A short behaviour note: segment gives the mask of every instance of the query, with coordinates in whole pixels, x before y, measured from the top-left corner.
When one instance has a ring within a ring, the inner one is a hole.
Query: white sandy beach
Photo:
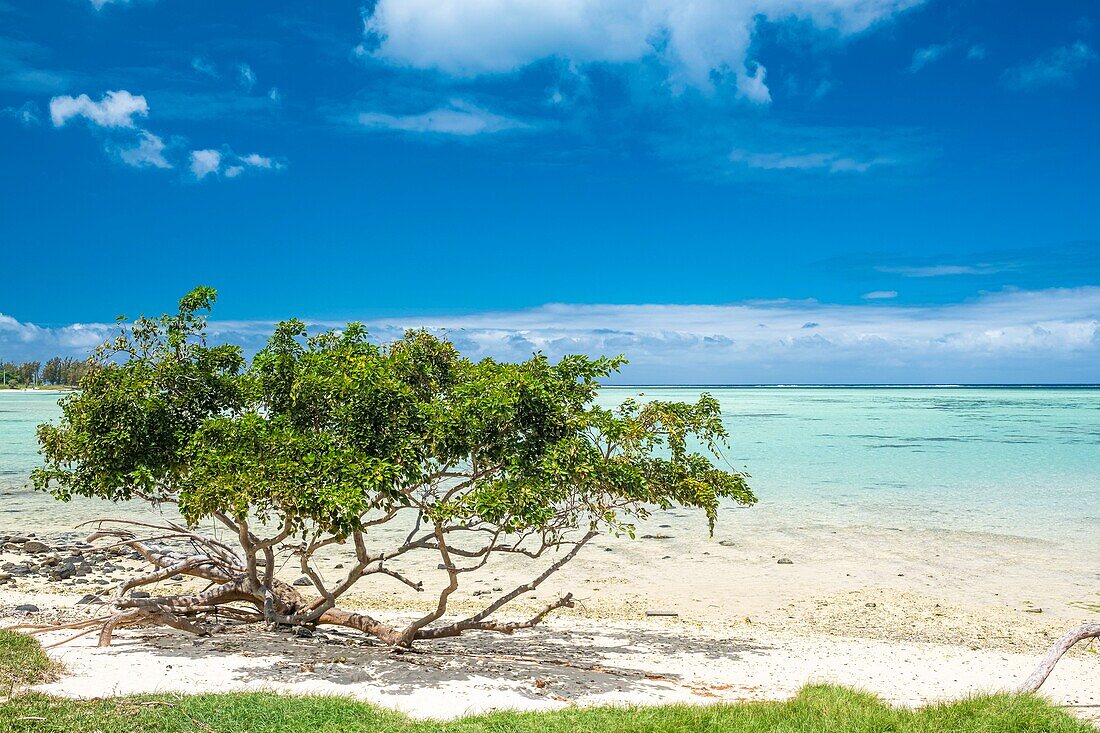
[[[1035,656],[938,644],[842,638],[752,629],[689,628],[673,623],[557,621],[543,628],[509,637],[484,635],[436,644],[417,654],[397,655],[350,634],[324,632],[311,639],[254,631],[200,639],[168,631],[126,632],[108,649],[96,649],[93,635],[52,651],[67,669],[63,679],[39,688],[57,695],[83,697],[161,692],[189,693],[264,690],[295,694],[347,695],[422,717],[448,718],[500,709],[545,710],[575,705],[690,703],[788,698],[806,683],[831,682],[869,690],[896,704],[912,706],[1013,687],[1032,670]],[[1048,698],[1085,716],[1100,710],[1100,659],[1095,655],[1076,655],[1063,661],[1043,690]]]
[[[156,629],[120,632],[111,648],[96,649],[94,634],[50,650],[66,673],[41,689],[55,694],[88,697],[133,693],[256,690],[353,696],[422,717],[450,717],[496,709],[550,709],[567,705],[644,704],[786,698],[810,682],[833,682],[870,690],[897,704],[914,705],[1014,687],[1026,676],[1059,633],[1095,614],[1100,578],[1083,567],[1073,547],[1039,540],[975,533],[785,525],[732,535],[733,526],[721,527],[712,541],[669,516],[646,524],[649,540],[602,539],[537,594],[499,615],[518,618],[541,600],[571,589],[580,600],[578,607],[550,617],[542,628],[509,636],[473,634],[458,639],[421,644],[417,654],[396,655],[356,633],[321,628],[313,639],[236,627],[207,639]],[[84,594],[108,592],[95,574],[47,585],[23,577],[0,587],[0,612],[9,623],[87,617],[99,606],[76,604]],[[1100,718],[1100,655],[1086,648],[1067,655],[1042,690],[1051,700],[1086,718]],[[392,618],[427,606],[433,599],[395,584],[369,585],[343,604]],[[455,614],[484,603],[479,594],[529,578],[530,567],[504,562],[455,599]],[[119,559],[115,580],[140,567],[134,559]],[[39,606],[40,613],[28,614],[12,610],[24,602]],[[170,592],[182,585],[168,580],[153,592]],[[67,638],[62,632],[42,638],[48,644]],[[18,553],[0,553],[0,562],[19,560]],[[674,613],[674,617],[646,617],[647,612]],[[327,575],[341,557],[328,557]]]

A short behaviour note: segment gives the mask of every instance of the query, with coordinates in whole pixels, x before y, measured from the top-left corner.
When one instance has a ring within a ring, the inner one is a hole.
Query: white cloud
[[[201,56],[197,56],[192,59],[191,65],[194,70],[204,75],[214,78],[221,77],[215,63]]]
[[[433,69],[460,76],[507,73],[552,56],[578,63],[635,63],[652,56],[664,63],[674,88],[693,87],[710,91],[717,78],[732,78],[741,94],[757,104],[770,100],[761,65],[749,56],[754,32],[760,21],[802,20],[842,36],[857,33],[922,1],[919,0],[640,0],[380,0],[365,18],[365,31],[374,56],[394,64]]]
[[[739,95],[757,104],[766,104],[771,102],[770,92],[765,83],[766,68],[758,63],[753,74],[739,74],[737,80],[737,87]]]
[[[141,130],[135,145],[116,148],[117,155],[126,164],[136,168],[153,167],[163,169],[169,169],[173,167],[165,157],[164,153],[166,146],[161,138],[145,130]]]
[[[1079,41],[1071,45],[1052,49],[1031,61],[1009,68],[1002,77],[1003,82],[1011,88],[1024,90],[1048,86],[1071,86],[1074,82],[1077,74],[1097,60],[1097,55],[1088,44]]]
[[[18,121],[26,127],[32,127],[41,124],[41,111],[37,104],[31,100],[18,107],[7,107],[0,110],[0,115],[14,119]]]
[[[406,327],[424,327],[447,334],[467,356],[523,359],[538,349],[555,359],[566,353],[626,354],[631,362],[620,381],[640,383],[925,382],[1032,382],[1093,381],[1100,365],[1100,287],[990,293],[969,301],[927,306],[908,306],[871,302],[851,306],[787,300],[714,305],[548,305],[527,310],[466,315],[363,319],[376,340],[398,338]],[[114,331],[110,324],[83,324],[62,328],[43,328],[0,316],[0,351],[21,358],[85,352]],[[210,326],[212,340],[240,342],[249,352],[261,348],[273,323],[213,321]],[[341,327],[342,323],[312,322],[310,329]]]
[[[41,327],[34,324],[21,322],[10,316],[0,313],[0,351],[4,351],[4,358],[17,360],[26,359],[49,358],[55,355],[86,355],[99,344],[103,343],[112,332],[110,324],[75,324],[59,327]]]
[[[888,158],[871,158],[863,160],[835,153],[765,153],[734,149],[729,156],[730,161],[742,164],[750,168],[765,170],[777,170],[824,171],[835,173],[853,172],[864,173],[873,167],[892,163]]]
[[[254,153],[241,157],[241,162],[249,166],[258,168],[269,169],[273,168],[275,165],[271,158],[259,155],[259,154]]]
[[[901,275],[905,277],[921,278],[966,275],[989,275],[1012,270],[1015,266],[1010,263],[978,263],[965,265],[949,264],[941,264],[922,266],[879,266],[874,269],[880,272]]]
[[[239,156],[231,152],[213,149],[193,150],[190,157],[190,169],[196,180],[201,180],[210,175],[222,174],[227,178],[233,179],[238,177],[249,170],[280,170],[285,167],[284,163],[267,156],[254,153],[243,156]]]
[[[527,124],[515,119],[499,115],[462,100],[451,100],[448,106],[439,108],[419,114],[401,116],[377,112],[366,112],[358,114],[357,121],[361,126],[372,129],[422,133],[433,133],[457,136],[470,136],[495,133],[510,130],[528,128]]]
[[[50,102],[51,119],[55,127],[62,127],[73,117],[83,117],[101,127],[118,128],[134,128],[133,117],[138,116],[147,116],[149,107],[144,96],[136,96],[125,90],[107,92],[99,102],[95,102],[86,94],[82,94],[78,97],[66,96],[54,96]]]
[[[222,160],[222,152],[212,149],[204,149],[202,150],[193,150],[190,155],[190,170],[197,180],[201,180],[211,174],[215,174],[219,171]]]
[[[628,381],[688,382],[863,381],[1027,381],[1092,380],[1100,361],[1100,287],[1006,292],[985,295],[972,301],[924,307],[889,304],[834,305],[808,301],[750,302],[726,305],[551,305],[526,311],[410,320],[401,325],[421,325],[446,331],[476,353],[518,358],[536,348],[556,357],[568,352],[627,354],[633,366],[624,378]],[[376,333],[399,333],[389,321],[367,325]]]
[[[237,65],[238,77],[238,81],[243,88],[249,91],[255,86],[257,79],[255,74],[250,66],[244,62]]]
[[[967,50],[967,59],[976,60],[984,60],[987,55],[987,47],[983,44],[974,44]]]
[[[135,128],[134,118],[148,116],[149,108],[144,96],[136,96],[125,90],[107,92],[98,103],[84,93],[78,97],[58,96],[50,100],[50,114],[54,127],[63,127],[71,118],[82,117],[100,127],[122,131],[109,134],[106,144],[106,151],[130,167],[169,169],[173,167],[164,154],[168,147],[159,136],[145,129],[137,129],[135,133],[127,132]]]
[[[276,87],[272,87],[268,92],[268,97],[273,103],[277,104],[281,104],[282,100],[282,94],[280,90]]]
[[[867,300],[874,300],[893,299],[898,296],[898,292],[893,290],[876,290],[864,294],[860,297]]]
[[[913,55],[909,68],[910,73],[916,73],[929,64],[940,58],[951,46],[944,44],[932,45],[916,50]]]

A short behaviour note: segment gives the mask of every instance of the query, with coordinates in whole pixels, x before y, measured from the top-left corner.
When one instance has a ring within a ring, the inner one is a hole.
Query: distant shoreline
[[[599,388],[620,390],[635,389],[869,389],[910,389],[914,390],[937,389],[967,390],[984,389],[1019,390],[1100,390],[1100,383],[970,383],[966,384],[928,383],[901,383],[879,384],[853,383],[818,384],[784,383],[742,383],[720,384],[715,383],[689,384],[656,384],[604,384]],[[39,387],[0,388],[0,393],[63,393],[79,391],[79,386],[45,386]]]
[[[771,384],[761,383],[745,383],[743,384],[622,384],[602,385],[600,389],[637,389],[641,388],[662,389],[849,389],[1031,389],[1100,390],[1100,383],[1062,383],[1040,384],[1025,383],[1011,384],[931,384],[808,384],[786,383]]]

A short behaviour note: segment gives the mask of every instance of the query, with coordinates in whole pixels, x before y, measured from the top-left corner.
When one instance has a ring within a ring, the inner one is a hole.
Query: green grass
[[[0,629],[0,696],[10,695],[14,690],[30,685],[45,681],[55,673],[55,665],[44,653],[36,640],[25,635]]]
[[[760,733],[1095,733],[1095,729],[1034,696],[993,695],[909,711],[890,707],[872,695],[834,686],[806,686],[795,698],[783,703],[752,703],[632,708],[569,709],[550,713],[499,713],[443,723],[414,721],[398,713],[343,698],[282,696],[265,693],[145,696],[82,701],[67,700],[36,693],[24,693],[0,703],[0,730],[4,733],[40,733],[88,731],[111,733],[445,733]],[[9,632],[0,632],[0,673],[24,685],[43,679],[52,670],[49,661],[34,641]]]

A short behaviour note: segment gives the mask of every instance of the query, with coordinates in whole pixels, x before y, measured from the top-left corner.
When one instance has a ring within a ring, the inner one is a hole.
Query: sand
[[[91,636],[54,650],[53,656],[66,666],[64,677],[39,689],[58,695],[77,697],[166,692],[185,693],[260,690],[294,694],[347,695],[405,712],[416,717],[449,718],[501,709],[550,710],[572,705],[687,703],[785,699],[806,683],[833,682],[873,691],[894,704],[913,706],[988,691],[1010,689],[1032,670],[1034,655],[935,644],[829,637],[746,628],[706,629],[671,623],[561,621],[515,636],[484,635],[440,642],[417,654],[396,655],[351,633],[321,632],[311,639],[254,630],[201,639],[172,632],[122,632],[110,649],[97,649]],[[1082,715],[1094,714],[1100,704],[1100,659],[1095,654],[1065,658],[1043,690],[1048,698]]]
[[[97,649],[93,635],[50,650],[67,672],[41,690],[60,695],[91,697],[129,693],[255,690],[354,696],[421,717],[445,718],[497,709],[550,709],[573,705],[784,699],[808,682],[834,682],[870,690],[896,704],[915,705],[1015,687],[1031,670],[1058,633],[1100,612],[1100,572],[1072,545],[1005,535],[792,523],[751,528],[727,522],[711,540],[690,520],[670,515],[648,523],[637,542],[602,537],[557,578],[503,617],[515,618],[561,591],[574,591],[579,607],[551,617],[544,627],[510,636],[479,634],[423,645],[419,654],[396,655],[353,632],[323,629],[313,638],[236,627],[207,640],[158,629],[120,632],[111,648]],[[0,623],[80,618],[98,612],[97,607],[75,603],[85,594],[109,592],[96,575],[48,584],[35,575],[0,585]],[[1084,648],[1064,658],[1042,693],[1082,717],[1100,718],[1100,654]],[[368,609],[385,617],[411,613],[434,602],[430,592],[418,594],[388,579],[345,597],[344,607]],[[454,599],[455,613],[481,606],[494,594],[530,577],[536,566],[510,561],[493,566]],[[432,583],[434,568],[424,559],[405,568]],[[114,581],[140,566],[136,561],[120,558]],[[325,559],[325,575],[335,577],[341,555]],[[172,592],[188,585],[168,580],[153,592]],[[30,602],[42,610],[29,616],[12,608]],[[5,551],[0,563],[21,560],[17,553]],[[671,618],[646,617],[653,611],[679,614]],[[43,639],[49,643],[66,637],[56,633]],[[287,565],[283,577],[298,577]]]

